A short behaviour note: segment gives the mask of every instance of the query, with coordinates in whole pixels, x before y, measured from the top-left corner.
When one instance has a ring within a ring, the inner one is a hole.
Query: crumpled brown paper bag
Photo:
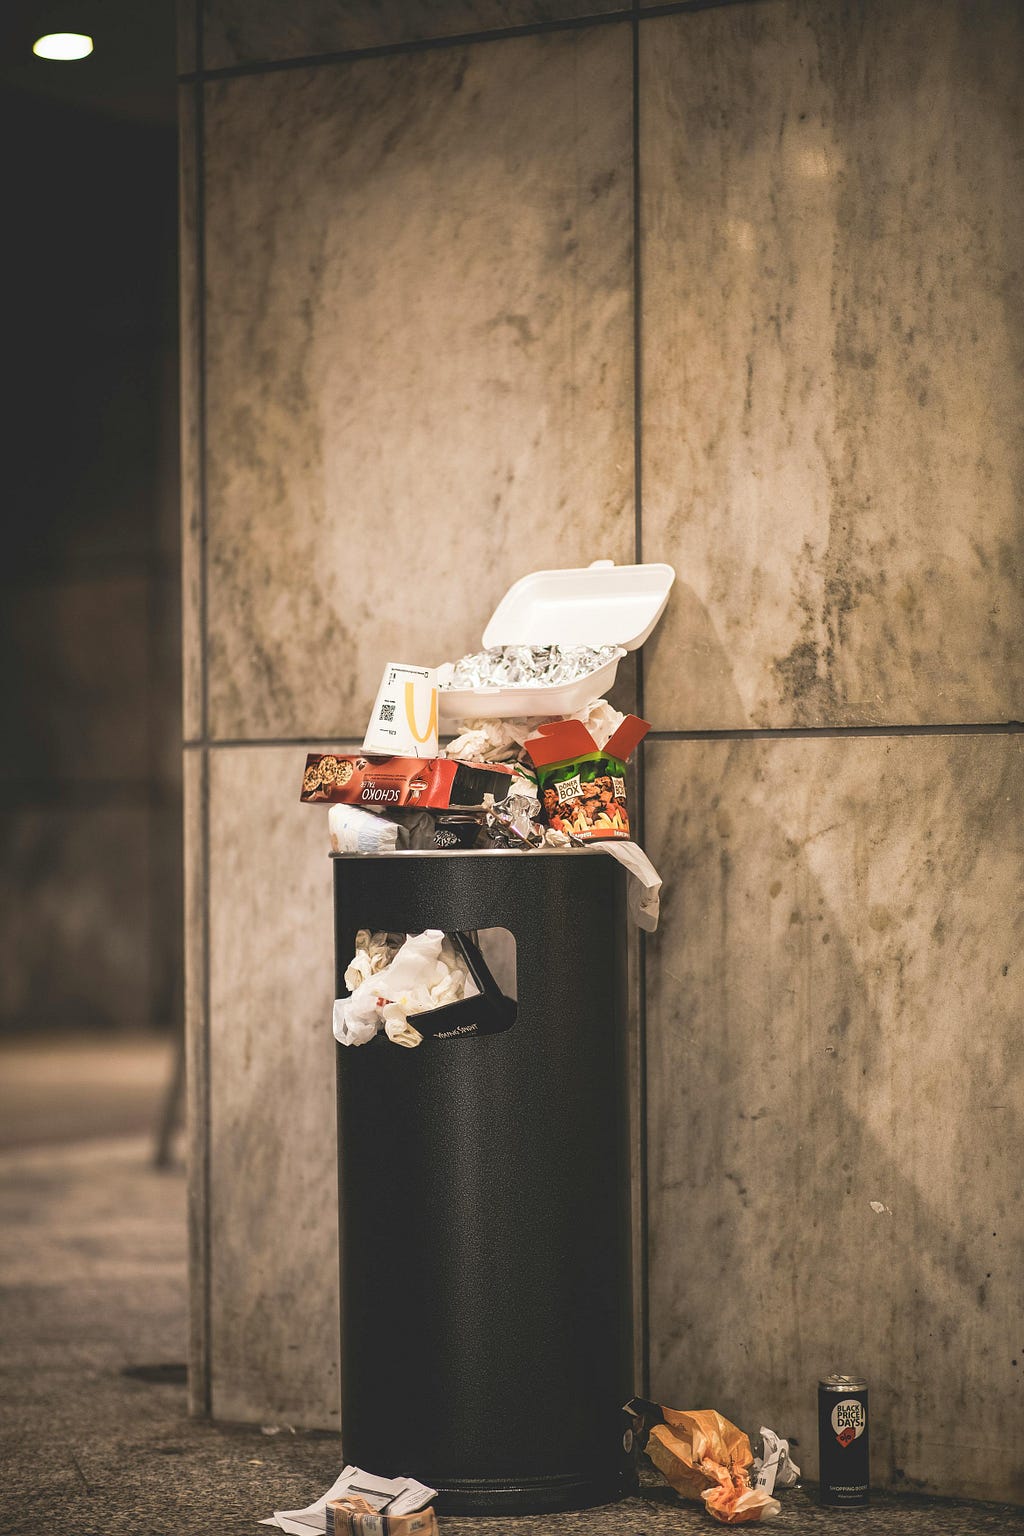
[[[652,1425],[646,1447],[649,1458],[681,1496],[704,1501],[711,1514],[722,1523],[736,1525],[772,1518],[781,1512],[781,1504],[762,1490],[751,1488],[748,1470],[753,1458],[749,1437],[715,1410],[683,1411],[661,1407],[665,1423]]]

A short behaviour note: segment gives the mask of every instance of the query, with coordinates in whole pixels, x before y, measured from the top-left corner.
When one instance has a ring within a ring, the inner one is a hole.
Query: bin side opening
[[[516,941],[514,935],[504,927],[477,929],[477,943],[485,962],[501,992],[508,998],[514,1000],[518,999]]]
[[[446,1041],[505,1032],[514,1024],[518,1015],[515,937],[503,927],[454,933],[449,936],[467,965],[473,982],[473,990],[463,999],[430,1011],[408,1016],[411,1024],[425,1036],[437,1041]]]

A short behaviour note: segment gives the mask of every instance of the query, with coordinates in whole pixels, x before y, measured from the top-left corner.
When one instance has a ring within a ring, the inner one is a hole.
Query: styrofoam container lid
[[[506,592],[482,634],[485,648],[520,645],[602,646],[617,644],[628,650],[636,649],[646,640],[663,612],[675,577],[674,569],[666,563],[615,565],[611,560],[596,560],[589,567],[539,571],[523,577]]]

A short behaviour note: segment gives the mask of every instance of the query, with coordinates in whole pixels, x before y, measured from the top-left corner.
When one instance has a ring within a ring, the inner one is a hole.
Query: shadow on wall
[[[796,1439],[805,1474],[816,1475],[815,1382],[832,1369],[864,1372],[872,1386],[875,1482],[980,1497],[1024,1498],[1024,1478],[1007,1466],[1005,1488],[993,1489],[991,1455],[1005,1428],[1007,1402],[1022,1392],[1024,1350],[1015,1303],[1016,1176],[1011,1154],[1024,1128],[1007,1086],[1021,1066],[1011,989],[1021,943],[1019,831],[1012,815],[1021,793],[1022,758],[1010,736],[820,737],[656,742],[646,747],[648,848],[666,878],[662,928],[648,945],[649,1177],[652,1395],[677,1407],[715,1407],[753,1431],[763,1422]],[[690,658],[723,690],[723,710],[740,719],[742,707],[710,620],[692,591],[683,588]]]

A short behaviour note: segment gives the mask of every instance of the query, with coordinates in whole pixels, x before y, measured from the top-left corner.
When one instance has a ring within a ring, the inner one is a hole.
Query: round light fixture
[[[33,53],[40,57],[52,60],[74,60],[86,57],[93,52],[93,41],[90,36],[73,33],[53,33],[39,37],[33,45]]]

